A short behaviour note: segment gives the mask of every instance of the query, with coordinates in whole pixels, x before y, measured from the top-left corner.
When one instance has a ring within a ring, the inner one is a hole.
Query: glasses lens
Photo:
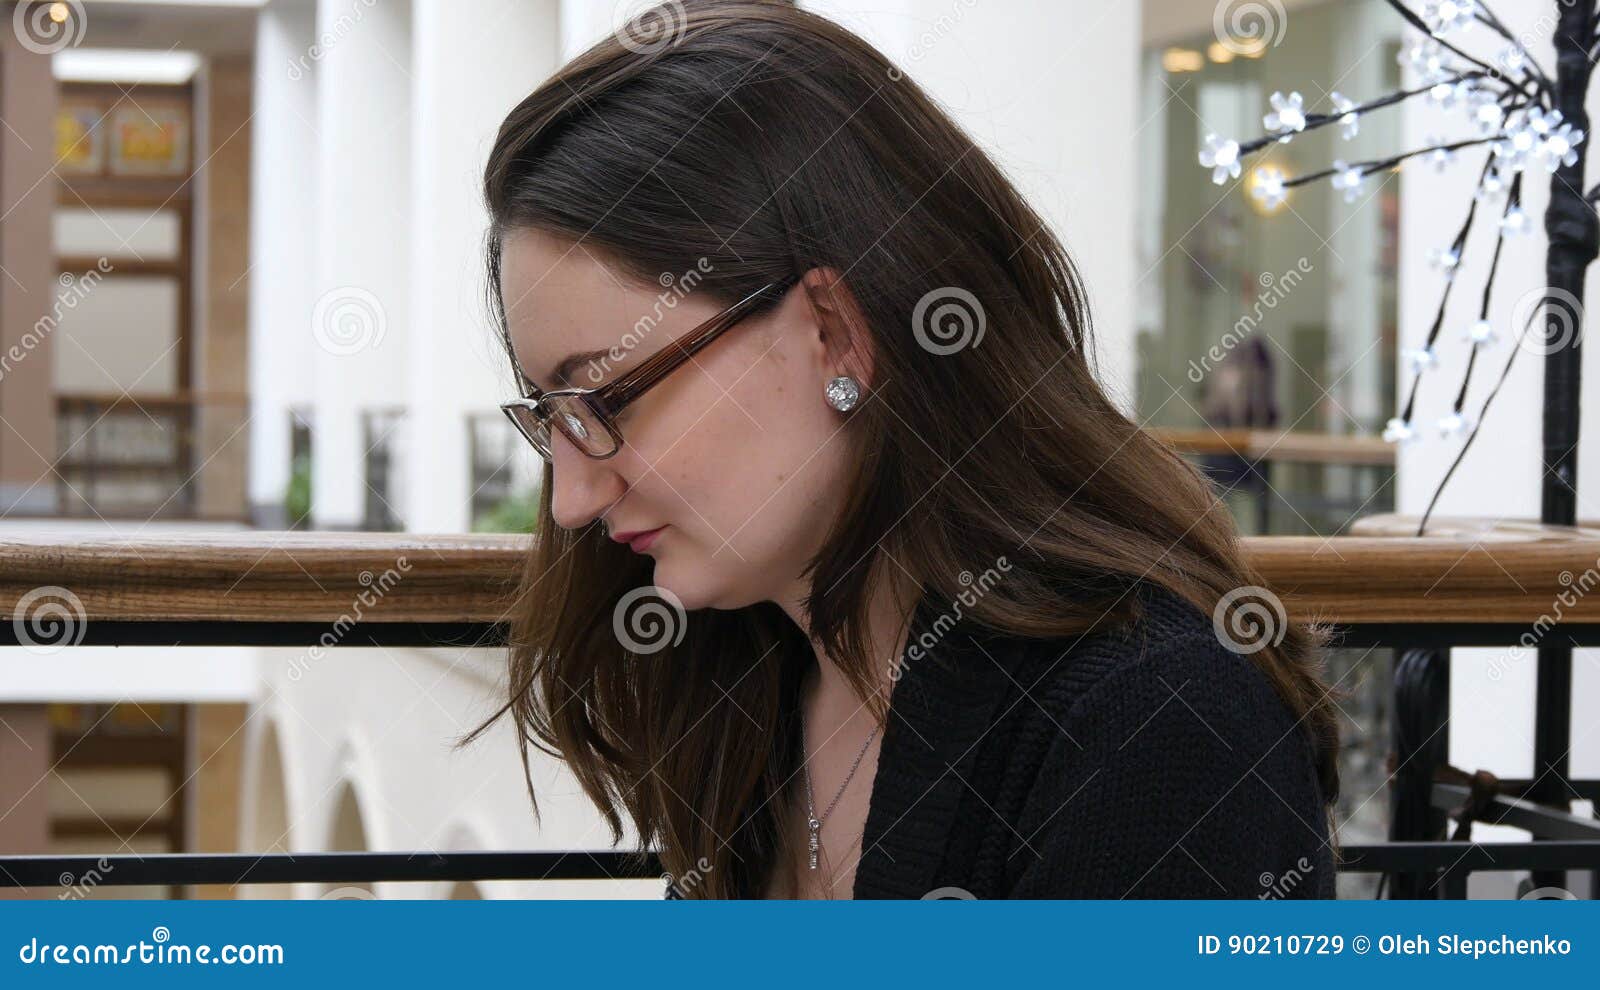
[[[582,397],[570,395],[546,396],[544,404],[554,425],[580,450],[592,457],[606,457],[615,450],[615,443],[611,433],[595,411]]]
[[[503,407],[508,417],[529,442],[533,445],[540,455],[547,460],[551,459],[550,438],[548,428],[534,410],[526,406],[511,405]]]

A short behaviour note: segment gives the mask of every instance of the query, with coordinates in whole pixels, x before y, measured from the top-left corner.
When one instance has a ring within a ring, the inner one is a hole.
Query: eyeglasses
[[[529,390],[522,397],[502,404],[501,409],[546,461],[552,460],[550,431],[552,424],[579,450],[591,458],[604,459],[617,454],[623,440],[614,418],[626,407],[704,347],[752,313],[765,301],[778,299],[796,281],[791,277],[763,286],[685,334],[617,380],[598,387],[539,391],[519,371],[517,377]]]

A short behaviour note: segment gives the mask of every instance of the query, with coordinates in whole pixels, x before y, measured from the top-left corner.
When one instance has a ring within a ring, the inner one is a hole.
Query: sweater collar
[[[867,816],[853,894],[857,898],[919,899],[936,889],[935,879],[960,802],[968,786],[983,735],[991,727],[994,709],[1002,695],[1006,677],[996,664],[1004,658],[994,652],[995,635],[985,633],[964,615],[961,602],[950,603],[928,588],[917,604],[893,689]]]

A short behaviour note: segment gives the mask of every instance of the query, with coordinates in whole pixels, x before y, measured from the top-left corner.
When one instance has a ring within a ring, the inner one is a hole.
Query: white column
[[[361,410],[405,404],[405,354],[409,325],[411,244],[411,5],[409,0],[320,0],[317,11],[317,129],[320,135],[316,161],[317,214],[315,300],[294,331],[312,335],[316,399],[312,515],[317,526],[343,528],[360,523],[364,498],[363,467],[366,449],[360,431]]]
[[[317,200],[315,187],[306,180],[317,155],[316,65],[308,56],[314,42],[315,10],[309,0],[276,0],[259,13],[254,78],[254,118],[258,125],[252,129],[251,220],[250,364],[251,426],[249,496],[252,506],[280,506],[284,500],[290,470],[289,406],[311,402],[312,381],[305,371],[312,364],[313,342],[305,328],[317,294],[313,290]]]
[[[413,228],[427,234],[413,238],[411,303],[414,321],[407,372],[410,430],[404,463],[408,528],[423,531],[460,531],[469,527],[470,475],[467,416],[477,411],[497,415],[496,402],[512,394],[510,371],[487,305],[483,253],[487,217],[483,204],[481,173],[503,116],[557,68],[559,37],[557,0],[495,0],[469,18],[450,0],[414,0],[413,122]]]

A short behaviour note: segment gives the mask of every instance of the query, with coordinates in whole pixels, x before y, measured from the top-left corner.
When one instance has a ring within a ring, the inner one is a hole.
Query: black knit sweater
[[[1333,898],[1336,866],[1306,734],[1252,661],[1222,646],[1208,616],[1158,586],[1137,585],[1142,616],[1131,625],[1063,640],[1020,640],[981,629],[929,594],[918,605],[908,642],[925,646],[920,658],[910,652],[892,692],[852,895],[857,898]]]

